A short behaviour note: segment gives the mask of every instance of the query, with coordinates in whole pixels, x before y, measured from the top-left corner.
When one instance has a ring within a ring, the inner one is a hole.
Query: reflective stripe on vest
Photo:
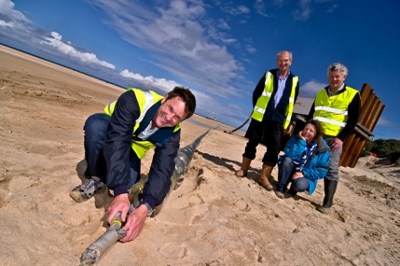
[[[292,80],[292,87],[291,94],[289,99],[289,103],[286,112],[286,117],[285,121],[283,125],[284,129],[287,129],[291,121],[292,116],[294,108],[296,91],[296,87],[298,83],[299,79],[297,76],[294,76]]]
[[[270,99],[273,92],[273,81],[274,77],[271,72],[267,71],[265,79],[265,86],[263,91],[261,95],[258,99],[252,113],[251,118],[260,122],[262,121],[267,107]],[[292,81],[292,85],[291,92],[288,105],[286,111],[285,116],[285,120],[283,126],[285,130],[289,126],[293,112],[297,85],[299,80],[297,76],[293,76]]]
[[[342,129],[346,126],[348,117],[348,107],[354,98],[358,91],[350,87],[346,86],[343,92],[329,97],[327,93],[326,89],[320,90],[317,94],[315,101],[315,110],[313,118],[316,120],[320,121],[322,127],[324,131],[324,135],[330,136],[334,137],[338,135]]]
[[[135,136],[135,132],[139,127],[141,122],[145,116],[148,110],[156,103],[162,100],[163,96],[160,95],[153,91],[145,91],[135,88],[131,88],[127,91],[132,91],[135,95],[139,105],[140,115],[135,122],[133,130],[133,136]],[[139,159],[143,159],[148,150],[155,147],[155,145],[149,141],[143,140],[133,140],[131,146],[135,153]],[[107,115],[111,116],[115,109],[116,104],[118,100],[112,102],[105,106],[104,111]],[[174,132],[178,131],[181,128],[177,125],[174,130]]]

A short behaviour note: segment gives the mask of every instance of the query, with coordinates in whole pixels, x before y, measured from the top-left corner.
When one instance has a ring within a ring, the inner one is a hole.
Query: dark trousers
[[[101,114],[95,114],[87,118],[84,127],[84,137],[85,159],[87,163],[87,167],[85,173],[85,177],[95,176],[99,177],[103,180],[105,180],[107,170],[106,169],[106,162],[103,155],[103,145],[106,140],[107,136],[107,130],[110,119],[109,115]]]
[[[113,182],[112,177],[107,176],[107,167],[105,158],[103,152],[103,148],[107,138],[107,130],[111,117],[102,113],[90,115],[84,124],[84,137],[85,159],[87,163],[87,167],[85,173],[85,177],[97,176],[108,185]],[[133,152],[131,152],[130,161],[130,179],[128,187],[130,187],[137,181],[140,176],[140,161]]]
[[[283,127],[280,123],[273,121],[264,122],[260,122],[252,120],[248,130],[246,133],[246,137],[249,139],[246,145],[243,157],[253,160],[256,156],[256,148],[260,143],[264,144],[268,148],[262,160],[263,164],[270,166],[275,166],[278,160],[278,155],[280,151],[280,146]]]

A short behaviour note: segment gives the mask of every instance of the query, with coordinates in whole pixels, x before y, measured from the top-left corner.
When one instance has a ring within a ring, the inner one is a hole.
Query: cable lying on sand
[[[122,225],[122,221],[121,221],[119,216],[115,217],[107,231],[101,235],[98,239],[88,246],[83,253],[80,258],[80,266],[92,265],[96,263],[100,258],[100,256],[104,254],[107,249],[124,236],[124,232],[121,229]]]
[[[120,239],[124,237],[125,233],[122,229],[122,222],[119,213],[113,220],[105,233],[104,233],[96,240],[85,249],[80,258],[80,266],[94,265],[106,251],[115,243]],[[196,139],[190,144],[180,149],[175,160],[175,168],[171,178],[171,189],[175,189],[178,188],[189,168],[189,165],[195,151],[201,141],[207,134],[211,130],[208,130]],[[142,193],[144,186],[147,181],[147,176],[145,176],[130,189],[129,196],[132,203],[131,208],[132,210],[139,205],[138,196]],[[153,216],[160,210],[156,207],[156,211]]]
[[[241,125],[234,129],[230,131],[223,131],[226,133],[231,134],[240,129],[247,124],[247,123],[250,119],[252,117],[248,117]]]

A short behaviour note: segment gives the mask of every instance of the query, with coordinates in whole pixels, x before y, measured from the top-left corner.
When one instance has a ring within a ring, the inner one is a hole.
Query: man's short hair
[[[281,50],[283,51],[279,51],[276,56],[277,60],[278,59],[280,55],[284,53],[288,53],[289,55],[290,60],[292,61],[293,60],[293,56],[292,52],[291,52],[287,50]]]
[[[176,86],[175,88],[166,95],[166,100],[173,99],[171,98],[179,97],[185,104],[185,109],[186,115],[185,119],[189,118],[194,114],[196,106],[196,99],[192,92],[188,89],[183,87]]]
[[[339,71],[339,72],[343,72],[346,77],[347,77],[348,73],[348,69],[344,64],[340,63],[334,63],[330,65],[329,65],[327,73],[329,75],[330,72]]]

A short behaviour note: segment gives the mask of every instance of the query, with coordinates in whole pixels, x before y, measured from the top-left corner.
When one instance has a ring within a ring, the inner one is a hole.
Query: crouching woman
[[[280,159],[278,164],[279,168],[278,175],[278,182],[275,193],[280,198],[284,198],[289,183],[292,183],[288,192],[291,196],[295,196],[297,192],[308,191],[308,194],[312,194],[315,190],[318,179],[323,179],[327,173],[329,168],[330,150],[329,146],[322,138],[322,128],[318,121],[314,120],[309,120],[303,129],[299,134],[291,137],[286,145],[284,149],[284,154]]]

